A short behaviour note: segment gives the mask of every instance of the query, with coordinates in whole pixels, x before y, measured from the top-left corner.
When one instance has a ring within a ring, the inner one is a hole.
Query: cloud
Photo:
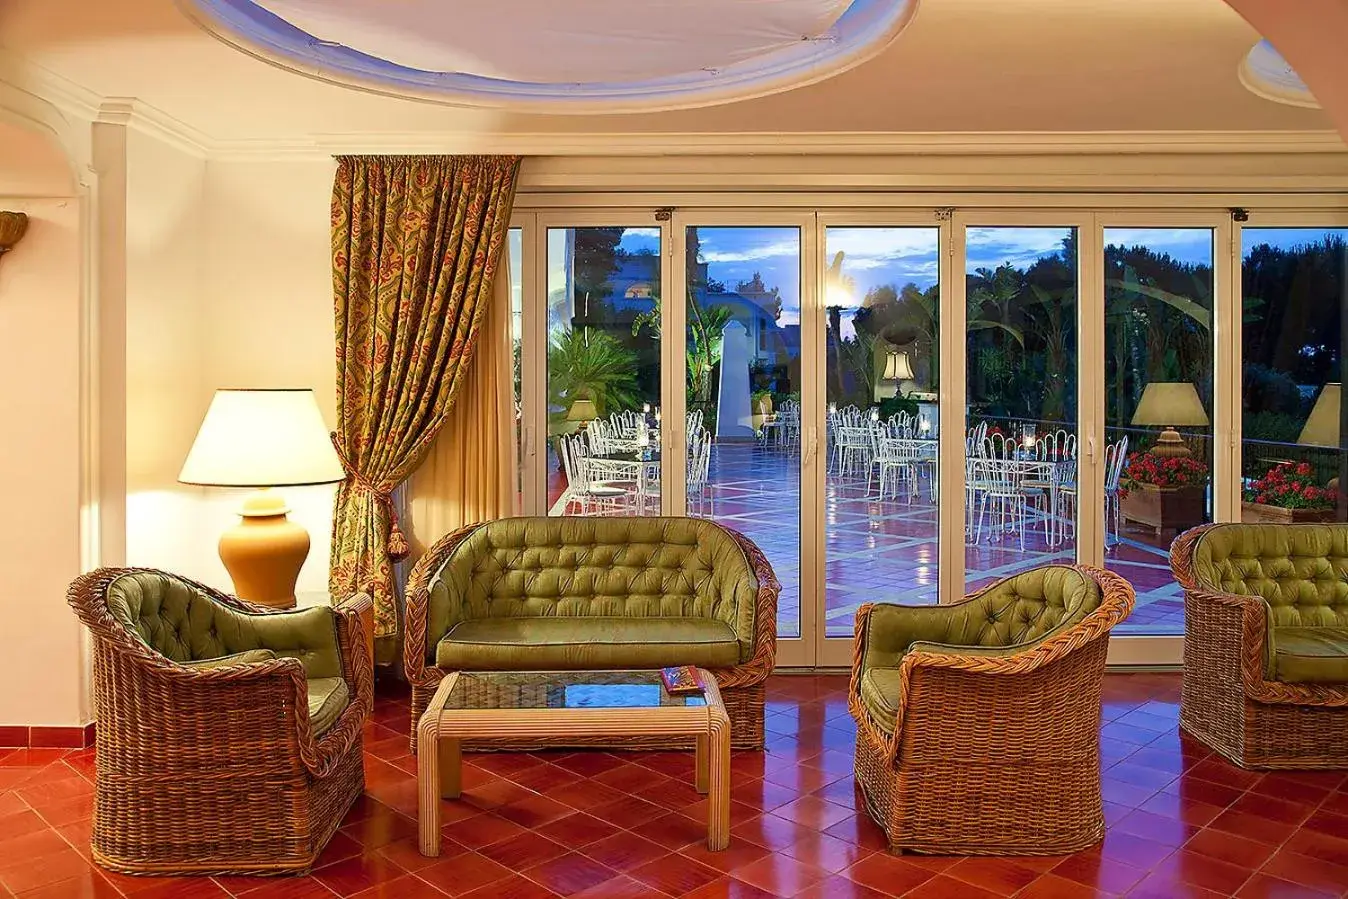
[[[799,257],[800,253],[800,242],[798,237],[787,239],[781,239],[759,244],[752,244],[738,248],[716,249],[707,249],[712,242],[704,239],[700,251],[700,257],[703,262],[719,264],[753,262],[771,259]]]
[[[885,260],[936,252],[938,245],[938,229],[930,227],[900,227],[896,228],[876,227],[829,227],[826,237],[827,255],[830,261],[838,251],[845,252],[844,267],[854,258],[861,260]]]

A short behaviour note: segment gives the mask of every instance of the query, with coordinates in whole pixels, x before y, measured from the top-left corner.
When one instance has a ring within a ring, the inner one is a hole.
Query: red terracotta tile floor
[[[705,850],[704,802],[689,786],[691,753],[570,753],[472,754],[465,765],[465,799],[445,804],[444,853],[438,860],[421,857],[416,843],[414,759],[408,754],[408,701],[395,687],[383,687],[366,736],[367,788],[310,876],[283,878],[133,878],[103,872],[88,861],[93,769],[91,750],[0,750],[0,897],[227,897],[313,899],[344,897],[514,899],[660,897],[826,897],[830,899],[933,897],[1312,897],[1348,895],[1348,772],[1254,773],[1230,766],[1176,730],[1179,675],[1108,675],[1102,725],[1107,834],[1102,846],[1072,856],[1040,858],[894,857],[883,851],[883,836],[860,809],[849,765],[855,731],[845,705],[845,677],[778,677],[769,681],[768,752],[734,755],[732,846],[719,854]]]

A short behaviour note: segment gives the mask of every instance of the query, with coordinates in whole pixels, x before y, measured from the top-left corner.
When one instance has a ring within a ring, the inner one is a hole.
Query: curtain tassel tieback
[[[390,490],[382,489],[361,474],[353,463],[339,440],[336,432],[332,432],[330,436],[344,470],[352,486],[368,492],[385,508],[390,522],[386,548],[389,558],[396,563],[408,557],[410,553],[410,545],[400,526],[397,512]]]

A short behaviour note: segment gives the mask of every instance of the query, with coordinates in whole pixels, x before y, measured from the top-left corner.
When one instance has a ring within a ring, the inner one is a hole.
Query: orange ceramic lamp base
[[[310,549],[310,536],[304,528],[288,519],[289,506],[278,492],[263,489],[254,493],[245,499],[240,511],[241,522],[222,534],[219,543],[219,554],[232,579],[236,594],[245,600],[274,608],[294,608],[297,577]]]
[[[1151,454],[1163,458],[1186,458],[1192,456],[1192,451],[1178,432],[1173,428],[1166,428],[1161,433],[1151,450]]]

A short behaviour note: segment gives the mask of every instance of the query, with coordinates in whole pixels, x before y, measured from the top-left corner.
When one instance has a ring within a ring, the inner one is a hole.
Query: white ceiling
[[[1221,0],[922,0],[914,19],[898,40],[876,58],[825,81],[771,96],[700,109],[625,115],[543,115],[438,106],[364,93],[278,69],[203,34],[170,0],[8,0],[0,4],[0,41],[5,49],[102,97],[134,97],[217,140],[265,141],[368,134],[471,134],[816,133],[1215,131],[1331,130],[1323,112],[1269,102],[1244,89],[1237,75],[1241,62],[1259,36]],[[26,75],[0,58],[0,78],[23,79]]]
[[[803,38],[823,38],[849,4],[844,0],[611,0],[492,0],[400,0],[249,0],[305,33],[398,65],[427,72],[459,73],[506,81],[554,84],[645,80],[734,65],[799,44]]]
[[[763,96],[822,80],[874,57],[896,40],[910,20],[918,0],[568,0],[563,4],[550,0],[290,0],[181,0],[182,7],[203,29],[245,52],[269,61],[283,69],[390,96],[456,105],[539,113],[609,113],[690,108]]]

